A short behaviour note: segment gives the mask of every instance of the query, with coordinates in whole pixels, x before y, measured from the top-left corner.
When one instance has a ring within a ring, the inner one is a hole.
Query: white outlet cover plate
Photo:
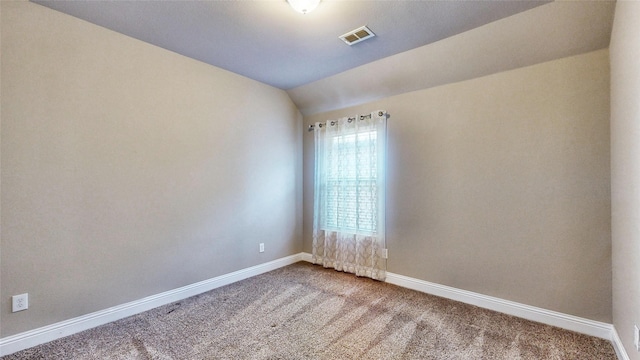
[[[636,348],[637,351],[640,351],[640,330],[637,325],[634,325],[634,344]]]
[[[12,312],[16,312],[26,310],[28,309],[28,293],[12,296]]]

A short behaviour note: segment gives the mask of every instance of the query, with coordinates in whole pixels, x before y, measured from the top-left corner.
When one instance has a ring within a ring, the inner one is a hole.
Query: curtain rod
[[[379,111],[377,116],[381,116],[384,115],[387,119],[391,116],[387,113],[386,115],[383,111]],[[365,120],[363,119],[371,118],[371,114],[367,114],[369,115],[360,115],[360,120]],[[311,124],[308,128],[308,132],[314,131],[315,129],[315,125]],[[350,117],[346,120],[349,122],[356,120],[356,117]],[[331,121],[331,126],[335,125],[338,121]],[[319,127],[322,127],[323,123],[319,124]]]

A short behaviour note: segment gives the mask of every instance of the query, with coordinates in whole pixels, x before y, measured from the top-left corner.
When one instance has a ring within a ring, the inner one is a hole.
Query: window
[[[345,135],[335,135],[330,138],[331,145],[328,154],[327,165],[325,215],[322,227],[326,230],[337,230],[358,232],[372,235],[376,233],[377,227],[377,208],[378,204],[377,177],[377,133],[375,130]]]

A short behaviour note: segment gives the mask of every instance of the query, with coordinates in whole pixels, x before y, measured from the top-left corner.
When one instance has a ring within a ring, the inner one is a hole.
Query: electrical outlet
[[[634,325],[634,344],[637,351],[640,351],[640,330],[637,325]]]
[[[259,251],[260,253],[264,252],[264,243],[260,243],[259,246]]]
[[[388,259],[388,249],[383,249],[382,254],[382,258],[387,259]]]
[[[26,310],[28,309],[28,293],[12,296],[12,312],[16,312]]]

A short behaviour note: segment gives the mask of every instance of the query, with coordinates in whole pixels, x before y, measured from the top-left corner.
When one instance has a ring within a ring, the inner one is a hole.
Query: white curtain
[[[385,215],[385,170],[386,148],[386,125],[387,115],[385,111],[377,111],[370,114],[360,115],[315,124],[315,167],[313,245],[312,257],[314,263],[378,280],[384,280],[386,276]]]

